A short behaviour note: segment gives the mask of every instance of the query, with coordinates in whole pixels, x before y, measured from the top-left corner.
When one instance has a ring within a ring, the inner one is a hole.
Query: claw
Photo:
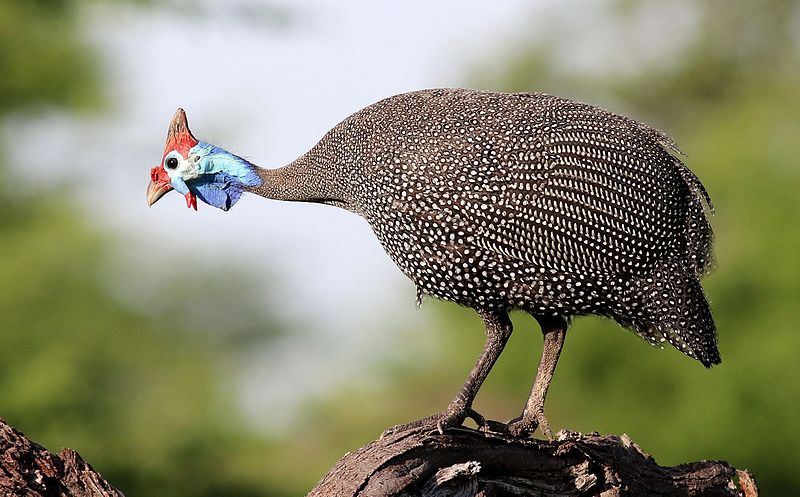
[[[473,419],[481,430],[486,431],[487,423],[484,417],[471,408],[462,408],[451,406],[443,412],[439,413],[408,423],[394,426],[385,430],[381,435],[381,439],[394,434],[417,428],[428,427],[433,430],[435,429],[439,434],[443,434],[447,430],[461,426],[466,418]]]
[[[509,434],[515,437],[527,437],[533,434],[537,428],[546,436],[548,440],[553,440],[552,432],[542,410],[531,414],[524,412],[523,415],[508,422],[506,428]]]

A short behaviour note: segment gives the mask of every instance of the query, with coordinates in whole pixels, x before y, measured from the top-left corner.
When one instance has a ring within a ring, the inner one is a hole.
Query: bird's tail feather
[[[662,266],[644,277],[638,277],[630,281],[627,290],[621,294],[619,303],[611,309],[617,321],[633,330],[654,345],[659,345],[668,342],[683,353],[698,360],[706,367],[710,367],[721,362],[716,339],[716,328],[709,305],[699,281],[692,270],[679,264]]]

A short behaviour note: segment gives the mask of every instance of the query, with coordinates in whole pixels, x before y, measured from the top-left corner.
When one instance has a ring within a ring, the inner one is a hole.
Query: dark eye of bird
[[[178,161],[176,157],[171,157],[167,159],[165,164],[167,168],[172,169],[176,169],[178,165]]]

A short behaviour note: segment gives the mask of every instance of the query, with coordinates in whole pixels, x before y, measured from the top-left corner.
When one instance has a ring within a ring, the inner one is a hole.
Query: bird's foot
[[[408,423],[399,425],[389,428],[382,433],[381,438],[394,434],[400,433],[408,430],[423,427],[428,427],[437,431],[442,434],[449,429],[461,426],[467,417],[471,419],[482,429],[487,425],[484,417],[471,408],[466,407],[458,404],[451,404],[445,411]]]
[[[521,416],[510,421],[506,425],[506,431],[512,436],[520,438],[526,438],[533,434],[537,428],[546,436],[548,440],[554,440],[548,423],[545,417],[542,408],[538,410],[524,411]]]

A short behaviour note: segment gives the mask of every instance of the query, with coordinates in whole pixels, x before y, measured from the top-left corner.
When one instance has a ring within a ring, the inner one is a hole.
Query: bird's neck
[[[347,202],[341,185],[334,182],[330,175],[325,173],[325,165],[306,155],[287,165],[276,169],[255,168],[256,172],[262,181],[261,185],[248,188],[249,191],[266,198],[278,200],[323,203],[338,205]]]

